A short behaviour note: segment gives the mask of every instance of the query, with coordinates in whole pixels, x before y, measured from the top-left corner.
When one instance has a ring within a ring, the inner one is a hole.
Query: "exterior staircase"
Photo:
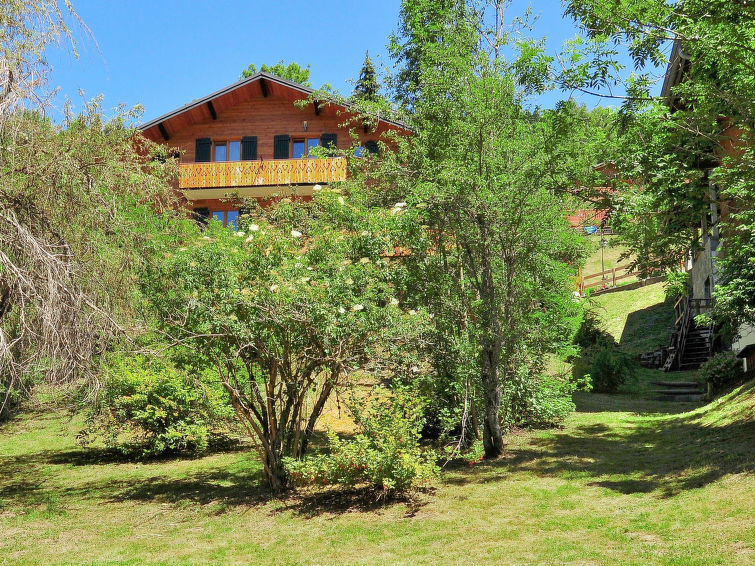
[[[707,361],[712,355],[712,346],[713,332],[711,328],[707,327],[694,327],[688,331],[685,347],[681,353],[682,354],[678,365],[678,370],[692,370],[699,369],[703,363]]]
[[[701,365],[713,355],[713,329],[709,327],[698,327],[695,323],[694,317],[709,310],[712,305],[710,299],[691,299],[687,297],[681,297],[675,304],[676,317],[675,321],[676,331],[672,334],[663,366],[663,371],[686,370],[692,370],[699,369]]]

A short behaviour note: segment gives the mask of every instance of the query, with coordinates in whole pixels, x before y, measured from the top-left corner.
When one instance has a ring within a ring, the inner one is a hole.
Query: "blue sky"
[[[74,7],[94,35],[94,41],[77,32],[79,59],[61,50],[48,55],[53,68],[51,83],[60,87],[56,106],[61,107],[65,97],[80,107],[80,88],[87,99],[103,93],[105,110],[114,108],[120,103],[145,106],[144,122],[234,82],[249,63],[274,63],[282,59],[311,65],[311,81],[315,87],[328,83],[346,95],[353,89],[349,80],[357,77],[367,49],[377,65],[390,64],[385,48],[389,34],[397,28],[400,0],[381,0],[370,2],[346,0],[208,1],[178,0],[73,0]],[[539,0],[530,4],[540,17],[534,34],[548,37],[549,50],[557,50],[565,39],[575,36],[576,30],[571,21],[563,18],[559,0]],[[569,94],[555,92],[540,101],[547,107]],[[583,101],[592,107],[602,102],[594,97],[583,97]],[[517,0],[514,9],[526,7],[529,3]]]

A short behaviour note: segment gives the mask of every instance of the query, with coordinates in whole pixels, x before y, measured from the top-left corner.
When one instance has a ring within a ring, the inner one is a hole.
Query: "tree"
[[[567,342],[579,310],[572,299],[569,279],[580,256],[580,241],[567,229],[561,195],[578,180],[570,177],[571,169],[553,158],[570,142],[567,134],[555,118],[544,119],[525,108],[526,93],[545,79],[535,80],[540,49],[534,41],[519,45],[520,57],[508,64],[502,54],[509,37],[499,17],[489,29],[483,2],[436,2],[404,1],[401,30],[409,30],[405,39],[394,38],[394,55],[401,65],[396,83],[401,96],[411,103],[414,136],[403,145],[404,151],[390,167],[400,168],[407,206],[402,211],[416,268],[411,295],[433,313],[440,356],[446,360],[442,370],[469,375],[463,364],[471,358],[475,384],[483,393],[482,431],[485,455],[493,458],[503,453],[502,410],[510,423],[522,409],[518,399],[526,397],[539,380],[545,353],[556,350]],[[506,3],[492,2],[496,17]]]
[[[79,20],[68,2],[63,9],[55,0],[34,0],[30,2],[2,1],[3,23],[0,40],[0,414],[34,382],[62,383],[89,373],[91,363],[122,331],[131,311],[134,265],[145,259],[142,247],[151,231],[159,234],[161,221],[154,214],[171,201],[169,177],[175,173],[175,164],[164,151],[151,145],[125,124],[139,115],[122,109],[110,120],[103,119],[98,99],[88,103],[80,116],[67,111],[62,128],[54,125],[36,110],[46,102],[44,87],[50,69],[44,57],[44,48],[59,42],[72,44],[72,37],[63,14]]]
[[[352,98],[358,100],[364,100],[372,102],[377,102],[379,95],[379,85],[376,72],[373,64],[369,56],[369,52],[367,50],[358,81],[355,86]]]
[[[644,0],[640,1],[570,0],[565,9],[584,29],[588,38],[572,51],[570,60],[576,62],[565,74],[568,86],[585,90],[627,82],[630,89],[623,108],[629,135],[623,165],[629,179],[634,174],[642,183],[645,196],[632,189],[629,199],[636,207],[634,213],[658,217],[659,239],[648,238],[645,245],[652,246],[658,263],[678,263],[680,249],[696,248],[700,219],[706,215],[711,201],[728,204],[729,214],[720,221],[720,284],[716,291],[716,310],[720,319],[735,323],[755,322],[755,270],[750,259],[755,248],[755,177],[752,124],[755,117],[755,25],[755,6],[745,1],[713,0]],[[683,69],[684,77],[666,102],[651,96],[653,66],[666,63],[665,49],[671,39],[688,62]],[[617,60],[615,45],[624,41],[638,71],[628,76]],[[711,184],[718,187],[717,193],[710,193]],[[671,110],[661,104],[671,102]]]
[[[72,33],[63,15],[67,14],[87,31],[68,1],[61,9],[59,0],[31,0],[27,2],[19,2],[12,0],[1,0],[0,7],[3,23],[0,33],[0,129],[8,117],[20,106],[25,104],[44,105],[48,94],[43,90],[51,67],[44,56],[45,48],[55,44],[67,44],[76,56]]]
[[[234,233],[213,223],[201,238],[148,269],[143,289],[162,330],[184,349],[183,366],[198,373],[213,370],[229,395],[240,422],[246,427],[261,458],[268,483],[275,492],[290,485],[283,458],[300,458],[305,454],[316,423],[333,392],[358,370],[389,376],[401,363],[400,350],[415,348],[421,327],[421,315],[400,310],[381,252],[389,245],[379,216],[390,218],[386,210],[371,219],[333,190],[322,190],[310,204],[283,202],[261,211],[242,223],[243,231]]]
[[[310,77],[310,63],[305,67],[301,67],[298,63],[294,62],[286,64],[284,60],[280,60],[279,62],[273,65],[262,64],[258,71],[271,74],[304,86],[311,86]],[[247,78],[252,76],[258,72],[256,66],[251,62],[247,68],[248,69],[244,69],[240,78]]]
[[[132,116],[122,114],[111,120],[102,119],[98,101],[88,103],[82,116],[68,115],[63,127],[57,127],[35,112],[18,111],[6,120],[0,139],[0,330],[0,381],[4,398],[0,400],[0,408],[35,378],[58,384],[89,373],[91,360],[108,348],[115,337],[122,335],[133,315],[132,305],[136,266],[147,259],[145,248],[148,240],[168,231],[168,215],[156,217],[154,213],[170,206],[172,199],[168,178],[175,173],[175,160],[166,159],[166,149],[152,146],[123,123]]]

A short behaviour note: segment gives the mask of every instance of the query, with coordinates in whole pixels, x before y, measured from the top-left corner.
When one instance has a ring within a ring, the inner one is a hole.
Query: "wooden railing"
[[[618,281],[632,277],[637,277],[636,271],[635,273],[628,264],[623,266],[617,266],[611,269],[600,272],[587,275],[582,275],[581,270],[577,278],[577,286],[580,294],[584,294],[585,290],[589,288],[599,287],[603,288],[616,286]]]
[[[663,371],[670,371],[674,369],[678,369],[683,358],[686,347],[688,333],[692,324],[693,317],[708,311],[712,308],[712,299],[692,299],[686,296],[679,296],[674,306],[675,316],[675,323],[676,331],[672,334],[668,350],[668,355],[663,367]],[[709,350],[709,355],[712,355],[712,345],[713,341],[712,338],[708,346]]]
[[[346,180],[347,172],[346,158],[340,157],[316,159],[295,159],[260,161],[247,161],[180,164],[180,175],[179,188],[183,189],[291,185],[337,182]]]

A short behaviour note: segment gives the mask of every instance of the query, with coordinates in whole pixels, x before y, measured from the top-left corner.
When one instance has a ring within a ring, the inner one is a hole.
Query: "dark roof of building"
[[[684,51],[680,43],[677,39],[673,44],[672,51],[669,60],[669,62],[661,91],[661,95],[668,103],[672,103],[672,88],[680,84],[689,66],[689,57]]]

